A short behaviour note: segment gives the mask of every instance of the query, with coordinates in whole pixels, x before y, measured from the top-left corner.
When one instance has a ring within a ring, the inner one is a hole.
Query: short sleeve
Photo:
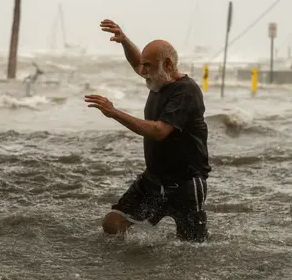
[[[175,128],[181,131],[182,131],[184,127],[186,122],[188,121],[188,117],[190,116],[189,112],[191,107],[193,103],[193,99],[191,94],[183,91],[177,91],[171,95],[159,118],[159,120],[173,126]]]

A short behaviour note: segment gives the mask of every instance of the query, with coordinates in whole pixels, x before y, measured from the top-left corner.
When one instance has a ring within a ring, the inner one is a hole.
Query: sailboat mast
[[[185,41],[185,45],[187,45],[189,43],[190,37],[195,36],[196,24],[194,26],[194,20],[196,20],[196,14],[199,8],[198,4],[199,1],[197,0],[195,4],[195,6],[193,10],[192,11],[190,19],[190,23],[188,27],[188,29],[186,33]],[[193,32],[194,34],[191,33]]]
[[[61,27],[62,32],[63,42],[65,49],[67,46],[67,40],[65,28],[64,17],[63,9],[61,4],[59,4],[59,11],[60,15]]]
[[[50,39],[48,39],[51,49],[55,49],[56,47],[57,30],[58,24],[58,18],[59,14],[58,11],[54,19],[50,33],[48,37]]]

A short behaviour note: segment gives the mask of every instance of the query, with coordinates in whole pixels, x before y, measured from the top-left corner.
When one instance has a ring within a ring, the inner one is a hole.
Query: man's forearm
[[[159,130],[157,126],[155,121],[152,121],[139,119],[123,112],[118,110],[115,110],[115,115],[114,113],[113,119],[114,119],[132,131],[140,135],[151,138],[155,139],[159,139]]]
[[[122,45],[124,49],[125,56],[128,61],[130,64],[134,69],[138,67],[140,65],[141,55],[140,51],[131,40],[126,37],[126,38],[122,43]]]

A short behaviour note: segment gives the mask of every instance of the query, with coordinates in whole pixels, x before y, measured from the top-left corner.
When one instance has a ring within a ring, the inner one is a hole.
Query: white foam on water
[[[23,107],[27,107],[33,109],[37,109],[39,105],[42,105],[50,103],[50,99],[49,101],[45,96],[41,96],[35,95],[37,96],[19,98],[10,96],[8,95],[0,95],[0,108],[17,109],[15,108]]]

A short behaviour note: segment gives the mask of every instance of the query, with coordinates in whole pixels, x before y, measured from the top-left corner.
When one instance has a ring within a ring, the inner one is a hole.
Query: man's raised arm
[[[114,36],[110,38],[110,41],[115,41],[113,42],[121,43],[123,47],[126,59],[135,71],[137,74],[141,75],[141,55],[140,51],[131,40],[127,37],[119,26],[119,25],[112,21],[113,20],[106,19],[102,21],[100,25],[103,31],[108,32],[113,34]]]

